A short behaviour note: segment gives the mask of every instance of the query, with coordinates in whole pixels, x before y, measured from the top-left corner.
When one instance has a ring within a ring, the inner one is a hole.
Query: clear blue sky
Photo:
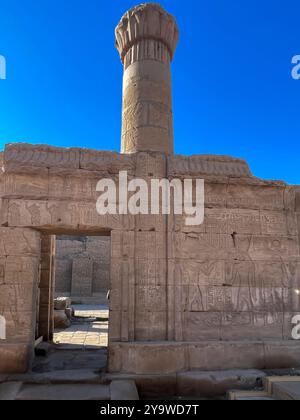
[[[162,0],[160,4],[177,17],[181,38],[172,68],[175,129],[175,151],[180,154],[226,154],[247,159],[255,175],[266,179],[280,179],[300,184],[299,160],[300,156],[300,80],[296,81],[291,78],[292,56],[300,53],[300,0]],[[114,150],[120,149],[122,68],[114,43],[114,29],[123,13],[139,1],[119,0],[0,0],[0,54],[7,58],[7,81],[0,80],[0,150],[9,142],[24,142]]]

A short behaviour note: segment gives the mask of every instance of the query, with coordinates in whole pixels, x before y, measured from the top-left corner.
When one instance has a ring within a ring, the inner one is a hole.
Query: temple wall
[[[57,237],[56,266],[56,294],[62,296],[71,296],[76,301],[84,303],[101,303],[106,302],[106,296],[110,286],[110,238],[105,236],[101,237],[83,237],[63,236]],[[86,273],[90,272],[86,283],[88,290],[82,290],[82,277],[81,273],[83,267]],[[88,270],[88,266],[92,267]]]
[[[1,203],[1,257],[2,261],[1,310],[6,313],[7,300],[9,304],[8,320],[11,330],[8,340],[0,343],[0,351],[6,355],[17,347],[23,355],[23,367],[35,333],[31,330],[35,307],[35,287],[27,288],[19,301],[17,290],[26,283],[38,286],[39,234],[108,235],[111,239],[111,283],[109,349],[109,371],[137,374],[173,373],[189,369],[218,369],[264,367],[288,367],[300,365],[299,343],[291,338],[291,317],[299,311],[299,295],[294,292],[300,288],[298,223],[300,219],[299,187],[288,186],[282,182],[263,181],[252,176],[247,164],[239,159],[212,156],[168,157],[159,153],[138,153],[130,156],[76,149],[60,149],[41,146],[13,145],[6,147],[0,179]],[[109,215],[101,216],[96,213],[96,184],[103,177],[117,179],[120,170],[128,170],[130,177],[140,177],[148,181],[153,178],[203,178],[205,182],[205,221],[199,227],[186,226],[183,216]],[[18,311],[26,313],[27,328],[18,333]],[[17,362],[11,370],[22,370]],[[13,265],[7,264],[6,260],[13,257]],[[24,258],[30,265],[23,266]]]
[[[36,304],[38,288],[39,265],[40,259],[40,237],[39,233],[31,229],[0,227],[0,315],[6,319],[6,340],[0,340],[0,373],[13,372],[25,372],[30,366],[33,354],[33,346],[35,338],[36,320]]]

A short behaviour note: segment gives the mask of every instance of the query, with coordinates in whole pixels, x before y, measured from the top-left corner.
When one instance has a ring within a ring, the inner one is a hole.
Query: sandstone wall
[[[37,320],[36,303],[38,296],[38,289],[37,289],[41,248],[40,236],[38,232],[30,229],[0,227],[0,315],[6,319],[6,340],[0,340],[0,372],[25,372],[30,366],[33,355],[33,347]]]
[[[255,178],[244,161],[227,157],[205,156],[166,156],[160,153],[139,153],[128,156],[115,153],[24,145],[12,145],[6,147],[3,159],[3,171],[0,176],[1,219],[3,244],[1,249],[2,271],[0,313],[5,311],[9,301],[8,317],[12,331],[8,341],[0,344],[1,351],[32,346],[30,327],[26,330],[17,315],[20,309],[28,314],[31,323],[35,308],[38,267],[33,264],[39,257],[39,246],[26,238],[31,235],[38,241],[39,233],[84,235],[88,236],[106,234],[111,236],[111,285],[109,347],[109,370],[115,372],[172,374],[184,370],[300,366],[300,344],[291,337],[291,317],[300,312],[299,295],[295,291],[300,289],[299,254],[300,189],[281,182],[266,181]],[[205,218],[203,226],[191,227],[185,225],[183,216],[175,216],[173,212],[168,216],[98,215],[96,211],[96,184],[103,177],[117,179],[120,170],[128,170],[129,176],[141,177],[149,182],[153,178],[203,178],[205,182]],[[25,276],[33,286],[21,293],[16,291],[24,284]],[[28,271],[18,264],[30,258]],[[8,258],[13,259],[13,264],[6,264]]]
[[[87,302],[92,302],[90,298],[94,297],[97,303],[100,298],[103,303],[110,286],[110,237],[87,237],[57,236],[56,255],[56,295],[73,296],[76,301]]]

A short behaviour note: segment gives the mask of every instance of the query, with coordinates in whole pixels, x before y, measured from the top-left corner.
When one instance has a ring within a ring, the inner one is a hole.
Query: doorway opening
[[[88,369],[105,370],[107,362],[108,331],[109,325],[109,301],[111,246],[110,236],[91,236],[67,235],[47,236],[42,237],[42,253],[40,275],[40,283],[38,297],[37,337],[36,355],[33,370],[40,372],[59,370]]]

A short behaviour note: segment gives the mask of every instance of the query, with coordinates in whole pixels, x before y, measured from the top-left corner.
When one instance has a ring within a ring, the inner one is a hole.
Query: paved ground
[[[95,349],[108,346],[108,307],[101,305],[74,305],[75,315],[71,326],[65,330],[56,331],[54,335],[54,343],[67,349],[81,350],[90,349]]]
[[[103,372],[106,368],[107,360],[108,330],[108,320],[109,312],[107,306],[97,305],[73,305],[75,312],[75,316],[72,321],[72,325],[65,330],[59,330],[54,333],[54,343],[47,357],[36,357],[34,362],[33,371],[43,373],[43,372],[66,371],[88,369],[99,372]]]

